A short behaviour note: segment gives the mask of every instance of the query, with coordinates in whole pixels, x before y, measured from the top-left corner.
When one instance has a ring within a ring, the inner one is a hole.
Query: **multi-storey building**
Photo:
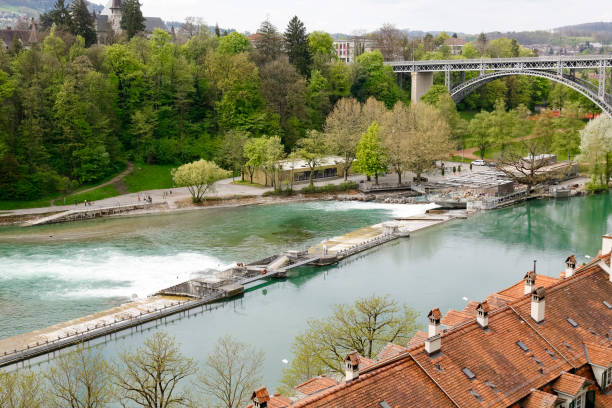
[[[374,42],[364,37],[359,37],[355,36],[345,40],[337,40],[333,43],[338,59],[346,63],[351,63],[355,61],[355,58],[365,52],[374,50]]]
[[[251,398],[255,408],[306,408],[475,407],[547,408],[612,408],[612,294],[611,267],[612,233],[603,237],[602,248],[597,258],[580,266],[573,255],[565,259],[565,270],[557,277],[541,275],[534,270],[525,274],[523,280],[478,302],[471,302],[461,311],[451,310],[443,316],[439,309],[433,309],[428,315],[428,331],[416,333],[407,345],[388,344],[373,361],[351,352],[345,359],[346,375],[342,378],[316,377],[296,387],[296,397],[270,396],[265,388],[257,389]]]

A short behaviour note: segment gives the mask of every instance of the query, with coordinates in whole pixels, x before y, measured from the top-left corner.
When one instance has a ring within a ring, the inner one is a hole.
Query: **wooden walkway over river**
[[[408,237],[413,232],[459,218],[465,218],[465,212],[446,212],[448,213],[403,218],[367,227],[336,237],[324,241],[304,251],[288,251],[247,264],[238,263],[223,271],[219,271],[211,275],[187,281],[162,290],[147,298],[133,301],[112,309],[24,334],[0,340],[0,368],[23,363],[30,359],[98,338],[103,337],[173,315],[185,313],[192,309],[240,296],[244,292],[246,287],[265,280],[285,278],[290,270],[306,265],[321,266],[333,264],[353,255],[373,248],[401,237]]]

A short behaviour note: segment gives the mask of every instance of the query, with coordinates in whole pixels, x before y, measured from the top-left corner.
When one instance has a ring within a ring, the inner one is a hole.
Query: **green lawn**
[[[133,172],[125,177],[124,181],[130,193],[148,190],[172,188],[173,184],[171,174],[171,170],[178,166],[172,165],[157,165],[135,164]]]
[[[469,122],[470,121],[472,120],[477,113],[480,113],[477,111],[458,111],[459,114],[461,118]]]
[[[112,197],[119,195],[118,190],[112,185],[108,185],[85,193],[76,193],[66,196],[66,204],[68,205],[73,204],[76,199],[79,204],[86,200],[90,202]],[[64,205],[63,199],[59,198],[55,203],[57,205]]]
[[[54,198],[45,198],[47,199],[32,200],[30,201],[0,200],[0,210],[5,210],[26,209],[31,208],[46,207],[50,205],[50,201]]]

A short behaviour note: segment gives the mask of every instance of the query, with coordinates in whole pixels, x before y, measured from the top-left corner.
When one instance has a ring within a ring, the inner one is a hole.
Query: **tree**
[[[309,321],[305,332],[296,337],[292,347],[295,356],[290,365],[284,370],[281,382],[283,390],[289,390],[296,385],[309,379],[314,375],[327,374],[336,375],[344,373],[343,362],[346,355],[354,350],[366,358],[374,358],[387,343],[405,344],[418,328],[416,322],[417,314],[406,306],[402,305],[386,296],[371,296],[358,299],[351,305],[344,304],[336,305],[331,316],[323,319]]]
[[[357,57],[356,62],[356,77],[351,90],[352,93],[359,101],[364,102],[371,96],[384,103],[390,110],[400,98],[401,93],[399,87],[396,83],[392,67],[384,64],[382,54],[378,50],[370,52],[366,52]]]
[[[275,60],[281,56],[282,52],[282,42],[283,40],[276,28],[269,20],[264,20],[257,31],[257,35],[254,41],[254,46],[255,50],[254,57],[254,61],[260,66]]]
[[[139,0],[125,0],[122,4],[122,14],[120,24],[121,28],[126,31],[128,40],[138,33],[145,30],[145,20],[142,13]]]
[[[290,63],[294,65],[300,74],[306,77],[310,77],[310,72],[312,61],[312,55],[309,46],[309,41],[304,24],[296,15],[290,21],[284,34],[284,41]]]
[[[33,372],[20,370],[12,373],[6,373],[0,372],[0,406],[4,408],[42,408],[46,407],[44,397],[45,389],[38,377]]]
[[[313,64],[313,69],[321,70],[334,60],[338,58],[333,44],[333,38],[327,33],[320,31],[314,31],[308,35],[308,44],[310,52],[312,56]]]
[[[329,153],[340,155],[343,159],[343,169],[344,179],[348,180],[348,173],[356,157],[356,152],[363,130],[361,120],[361,104],[356,100],[352,98],[344,98],[339,100],[334,109],[327,118],[325,123],[324,130],[326,136],[328,149]]]
[[[381,136],[389,165],[398,176],[398,185],[402,183],[402,173],[406,170],[408,163],[408,159],[411,153],[409,143],[409,139],[410,135],[408,130],[410,117],[408,112],[408,108],[402,103],[398,103],[391,111],[385,113],[381,121]]]
[[[364,173],[368,178],[374,176],[376,180],[376,184],[378,184],[378,174],[387,170],[387,159],[383,145],[379,135],[379,126],[377,122],[373,122],[369,127],[366,133],[364,133],[357,147],[356,154],[356,158],[357,162],[355,166],[357,171]]]
[[[237,172],[241,172],[243,182],[244,180],[244,174],[242,171],[246,162],[246,159],[244,153],[244,148],[249,136],[248,133],[240,131],[231,130],[226,132],[223,138],[223,143],[221,149],[221,156],[225,166],[232,169],[234,176]]]
[[[208,30],[204,23],[202,18],[191,16],[190,17],[186,17],[185,22],[180,26],[179,31],[179,35],[187,39],[190,39],[196,36],[203,34],[203,30]]]
[[[491,134],[491,113],[483,111],[474,116],[474,117],[469,124],[469,132],[471,135],[473,141],[478,148],[481,159],[484,159],[486,152],[493,143],[493,138]]]
[[[72,19],[70,15],[70,12],[66,6],[64,0],[57,0],[54,5],[53,9],[46,13],[41,14],[40,19],[41,27],[46,30],[50,30],[54,24],[64,30],[70,30],[72,23]]]
[[[487,47],[488,40],[485,34],[481,32],[478,36],[475,42],[475,45],[477,49],[481,56],[485,54],[485,51]]]
[[[598,179],[598,184],[606,187],[612,174],[612,119],[604,115],[602,115],[590,121],[580,133],[581,142],[580,147],[581,154],[579,159],[589,163],[591,168],[591,173],[595,182]]]
[[[408,141],[407,146],[404,148],[408,155],[406,158],[406,169],[416,174],[417,180],[421,181],[421,174],[435,165],[435,161],[444,158],[453,149],[453,145],[450,139],[451,133],[449,126],[439,110],[427,104],[421,104],[411,104],[408,109],[407,131]]]
[[[242,343],[229,336],[224,336],[217,341],[213,350],[204,363],[204,373],[200,377],[199,386],[208,397],[210,406],[217,408],[242,408],[248,403],[252,392],[261,383],[261,367],[263,366],[264,354],[248,344]]]
[[[66,407],[73,408],[103,408],[114,399],[114,391],[111,384],[111,372],[109,366],[99,353],[93,353],[85,349],[83,345],[79,345],[74,351],[59,356],[56,361],[55,366],[51,367],[45,376],[49,384],[50,403],[52,407],[62,408]]]
[[[177,386],[185,379],[196,373],[197,369],[193,360],[182,355],[173,337],[163,332],[157,332],[145,340],[144,345],[133,352],[123,353],[120,358],[120,366],[115,367],[114,374],[114,383],[118,389],[121,403],[125,407],[128,402],[147,408],[163,408],[186,407],[190,406],[191,398],[186,391],[177,390]]]
[[[280,165],[280,161],[285,157],[284,147],[279,136],[272,136],[266,139],[265,148],[265,153],[263,166],[266,173],[271,181],[271,185],[276,189],[279,188],[276,175]]]
[[[263,96],[266,101],[270,111],[278,115],[280,125],[283,130],[282,136],[284,144],[288,149],[292,148],[297,140],[303,133],[300,127],[301,122],[305,118],[306,114],[304,109],[306,84],[304,80],[296,70],[294,66],[290,64],[287,57],[283,56],[262,66],[260,72]]]
[[[326,149],[325,140],[322,133],[315,130],[309,130],[306,136],[298,141],[298,148],[296,152],[297,156],[305,161],[310,170],[309,177],[309,186],[313,187],[313,176],[316,168],[320,165],[321,161],[326,155]]]
[[[403,51],[407,43],[405,35],[393,25],[389,24],[384,24],[380,29],[371,34],[376,49],[380,50],[385,61],[390,61],[403,58]]]
[[[235,31],[227,35],[219,38],[218,46],[217,51],[222,54],[226,54],[233,55],[249,51],[251,48],[251,44],[248,38],[244,35]]]
[[[93,19],[87,8],[87,6],[84,0],[75,0],[70,9],[71,17],[72,18],[71,31],[75,36],[78,35],[85,39],[85,45],[88,47],[97,42],[97,36],[96,31],[93,25]],[[129,0],[133,2],[137,0]]]
[[[263,166],[266,160],[266,155],[267,139],[264,137],[249,139],[245,142],[244,149],[244,156],[246,160],[245,168],[249,174],[250,179],[250,183],[253,183],[253,175],[256,169]]]
[[[201,160],[186,164],[172,170],[172,175],[174,183],[180,187],[187,187],[192,196],[192,200],[195,204],[201,202],[204,195],[213,188],[213,184],[219,180],[229,176],[229,172],[218,167],[215,163],[200,159]]]

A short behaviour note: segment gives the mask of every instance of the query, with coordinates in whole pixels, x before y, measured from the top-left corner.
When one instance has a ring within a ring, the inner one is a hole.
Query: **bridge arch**
[[[450,93],[455,103],[459,102],[475,90],[492,81],[506,76],[519,75],[525,75],[543,78],[562,84],[571,88],[585,96],[599,107],[603,112],[612,117],[612,97],[609,95],[604,95],[603,99],[599,99],[597,86],[583,80],[567,75],[560,75],[548,71],[530,70],[516,70],[496,71],[473,78],[458,85],[451,89]]]

